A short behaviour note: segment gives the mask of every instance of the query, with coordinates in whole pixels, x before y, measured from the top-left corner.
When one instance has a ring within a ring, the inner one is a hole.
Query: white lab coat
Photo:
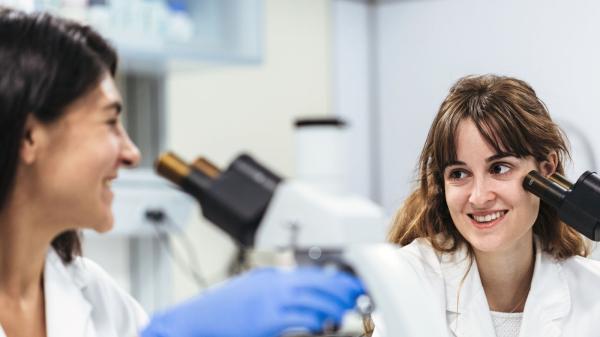
[[[600,262],[576,256],[558,262],[550,255],[541,251],[540,245],[536,244],[537,249],[532,283],[525,306],[519,337],[541,336],[548,337],[569,336],[586,337],[600,337]],[[426,239],[418,239],[399,250],[400,258],[405,258],[415,266],[423,280],[423,284],[439,297],[446,307],[446,322],[449,336],[495,337],[495,332],[489,308],[475,261],[468,272],[469,260],[467,256],[467,249],[463,248],[452,254],[438,254]],[[375,315],[374,319],[376,327],[373,336],[386,337],[384,322],[380,322]],[[465,278],[461,289],[461,281],[466,272]]]
[[[76,258],[71,264],[65,265],[54,250],[50,249],[46,257],[44,269],[44,282],[47,337],[134,337],[147,322],[148,318],[141,306],[129,295],[119,288],[109,275],[96,264],[90,260],[80,257]],[[0,337],[7,337],[1,326]]]

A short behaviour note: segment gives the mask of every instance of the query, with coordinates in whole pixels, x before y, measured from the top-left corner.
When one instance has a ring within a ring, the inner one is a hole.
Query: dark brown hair
[[[473,121],[483,138],[499,153],[507,153],[522,158],[531,156],[538,162],[546,161],[550,153],[556,153],[558,158],[556,172],[563,174],[563,162],[570,155],[565,139],[559,128],[552,120],[544,104],[537,96],[534,90],[525,82],[514,78],[492,75],[470,76],[459,79],[441,105],[429,131],[425,144],[420,156],[418,170],[418,186],[406,200],[396,215],[389,238],[392,242],[405,245],[420,237],[428,238],[436,250],[443,252],[453,252],[462,244],[466,242],[453,223],[445,200],[443,172],[447,164],[456,160],[456,140],[459,123],[467,119]],[[576,231],[559,220],[557,212],[546,203],[541,202],[538,216],[533,226],[533,231],[539,237],[542,249],[558,259],[564,259],[576,255],[587,256],[588,250],[584,240]]]
[[[60,118],[68,105],[92,89],[106,73],[115,74],[117,62],[117,57],[113,48],[97,33],[89,27],[67,20],[57,18],[47,14],[28,14],[18,11],[0,7],[0,209],[5,207],[13,189],[19,155],[19,151],[25,130],[25,122],[30,114],[45,123],[51,123]],[[59,235],[52,241],[52,245],[63,261],[68,262],[81,253],[80,237],[77,231],[69,230]]]

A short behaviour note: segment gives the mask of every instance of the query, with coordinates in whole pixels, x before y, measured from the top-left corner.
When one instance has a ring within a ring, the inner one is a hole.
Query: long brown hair
[[[545,161],[550,153],[555,152],[558,158],[556,172],[564,174],[563,161],[570,157],[568,148],[561,130],[552,120],[545,105],[537,96],[534,90],[525,82],[514,78],[492,75],[465,76],[456,82],[441,105],[430,129],[419,159],[417,187],[409,196],[396,214],[389,236],[389,241],[405,246],[417,238],[428,238],[434,248],[440,252],[454,252],[460,245],[465,244],[471,256],[472,250],[470,246],[458,231],[452,220],[445,199],[443,173],[446,164],[456,160],[456,134],[460,122],[466,119],[473,121],[483,138],[499,153],[510,153],[520,157],[531,156],[539,162]],[[576,231],[559,220],[557,212],[547,204],[541,202],[538,216],[532,229],[538,236],[543,249],[558,259],[564,259],[576,255],[586,256],[589,252],[584,240]],[[371,336],[374,329],[373,321],[368,318],[363,321],[366,336]]]
[[[402,245],[407,245],[417,238],[428,238],[435,249],[441,252],[452,252],[467,242],[458,231],[451,218],[445,201],[443,171],[447,164],[456,160],[456,133],[460,122],[466,119],[473,121],[483,138],[499,153],[510,153],[520,157],[532,157],[539,162],[546,160],[551,152],[557,153],[557,163],[556,172],[564,174],[563,161],[570,156],[564,136],[559,128],[552,120],[545,105],[537,96],[534,90],[525,82],[514,78],[492,75],[462,77],[456,82],[441,105],[429,131],[425,144],[420,156],[418,170],[418,186],[406,200],[396,215],[389,237],[390,241]],[[538,216],[533,226],[533,231],[539,237],[542,249],[558,259],[563,259],[576,255],[587,256],[588,249],[583,238],[574,230],[559,220],[556,210],[541,201]]]

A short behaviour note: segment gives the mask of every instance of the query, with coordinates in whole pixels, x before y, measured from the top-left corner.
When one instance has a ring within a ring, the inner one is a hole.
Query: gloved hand
[[[318,333],[326,323],[339,325],[345,311],[354,307],[356,298],[365,292],[362,285],[356,278],[345,273],[331,270],[304,267],[291,270],[276,269],[272,268],[253,270],[242,276],[229,281],[160,314],[154,316],[149,325],[142,333],[143,337],[277,337],[292,328],[303,328],[307,332]]]

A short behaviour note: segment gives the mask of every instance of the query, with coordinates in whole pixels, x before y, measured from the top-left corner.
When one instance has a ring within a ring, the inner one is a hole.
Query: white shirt
[[[521,337],[539,336],[550,337],[566,336],[588,337],[599,337],[598,323],[600,316],[600,262],[577,256],[559,262],[550,255],[541,251],[540,245],[536,244],[537,249],[536,253],[534,271],[530,292],[526,301],[519,333]],[[447,328],[450,336],[496,337],[495,329],[485,294],[481,282],[476,263],[469,268],[469,261],[465,247],[451,254],[443,254],[436,252],[427,239],[418,239],[399,250],[399,258],[406,258],[411,264],[419,266],[416,270],[424,283],[431,286],[432,293],[440,296],[441,303],[445,303]],[[373,335],[379,337],[385,336],[385,322],[380,322],[375,314],[376,329]],[[464,281],[461,287],[461,281],[465,275]]]
[[[496,334],[496,337],[519,337],[520,328],[522,321],[523,313],[511,313],[499,312],[491,311],[491,314]]]
[[[147,315],[138,303],[118,286],[107,273],[92,261],[78,256],[72,263],[65,265],[54,250],[50,249],[46,257],[44,269],[44,287],[47,337],[135,337],[148,320]],[[1,326],[0,327],[0,337],[7,337]]]

